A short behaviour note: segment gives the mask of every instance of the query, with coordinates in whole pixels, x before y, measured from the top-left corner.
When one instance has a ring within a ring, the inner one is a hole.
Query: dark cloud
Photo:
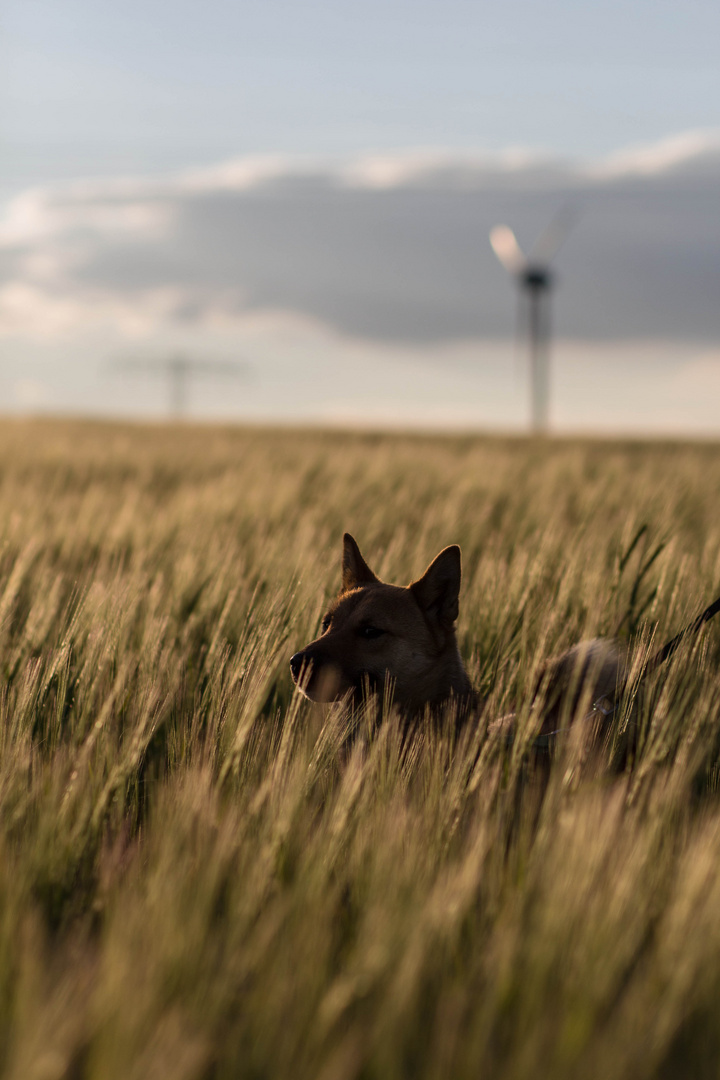
[[[160,235],[135,230],[130,243],[121,230],[92,233],[70,274],[71,281],[128,295],[165,286],[177,286],[188,295],[186,319],[217,297],[232,307],[292,309],[317,318],[347,334],[382,340],[417,342],[513,335],[516,303],[514,288],[489,247],[488,232],[498,221],[511,224],[525,249],[568,200],[577,207],[577,223],[557,259],[556,330],[561,336],[600,340],[643,338],[710,341],[720,338],[720,162],[715,151],[645,175],[639,170],[613,176],[538,165],[509,169],[449,165],[414,173],[386,188],[341,182],[336,175],[287,175],[235,190],[210,182],[142,195],[144,201],[174,207],[173,223]],[[73,220],[60,244],[78,233],[77,212]],[[13,278],[21,265],[14,260],[5,273]]]

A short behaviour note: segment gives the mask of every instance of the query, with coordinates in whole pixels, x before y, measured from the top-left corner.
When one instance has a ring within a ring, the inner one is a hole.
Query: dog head
[[[365,688],[380,689],[390,683],[397,705],[417,707],[449,697],[453,691],[464,692],[466,680],[455,642],[454,623],[457,617],[461,576],[460,548],[455,545],[443,549],[419,579],[406,587],[383,583],[369,568],[351,534],[343,537],[342,589],[323,617],[320,636],[294,655],[290,663],[293,680],[307,697],[316,702],[329,702]],[[459,664],[461,685],[448,685],[457,681]]]

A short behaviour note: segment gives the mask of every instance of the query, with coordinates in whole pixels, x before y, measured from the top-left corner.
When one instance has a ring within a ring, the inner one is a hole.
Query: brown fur
[[[579,713],[587,720],[586,731],[592,742],[596,742],[607,731],[626,672],[626,658],[615,642],[605,639],[594,639],[582,642],[544,664],[536,681],[532,700],[541,717],[538,742],[544,746],[543,737],[550,737],[565,729]],[[489,723],[489,731],[493,735],[511,742],[514,734],[516,715],[511,713]]]
[[[453,701],[467,710],[474,696],[458,650],[454,625],[457,618],[461,577],[460,549],[456,546],[445,547],[420,578],[406,587],[382,583],[366,564],[353,537],[346,533],[343,540],[342,589],[324,617],[322,634],[291,659],[291,673],[297,685],[312,701],[329,702],[368,685],[377,690],[391,684],[394,702],[408,714]]]
[[[458,650],[454,625],[458,615],[461,568],[460,548],[455,545],[443,549],[418,580],[405,587],[382,583],[366,564],[354,539],[348,533],[343,537],[342,589],[324,617],[321,635],[290,659],[292,676],[299,689],[313,701],[328,702],[369,689],[391,693],[395,704],[407,718],[423,714],[428,708],[437,715],[449,706],[458,724],[481,713],[484,705],[473,692]],[[533,747],[539,760],[555,741],[555,736],[579,717],[583,722],[573,727],[574,742],[586,752],[598,747],[608,734],[617,703],[628,683],[628,657],[614,642],[603,638],[582,642],[544,665],[535,683],[531,704],[538,721]],[[696,635],[720,610],[720,597],[648,659],[634,675],[635,687],[669,658],[689,635]],[[488,732],[494,738],[511,743],[516,731],[516,714],[511,713],[489,723]],[[631,723],[615,748],[616,763],[621,765],[633,751],[636,734]]]
[[[418,580],[405,587],[382,583],[365,562],[353,537],[346,533],[343,539],[342,588],[324,616],[322,634],[291,658],[292,677],[303,693],[313,701],[328,702],[365,689],[391,690],[394,702],[405,715],[413,715],[453,704],[459,721],[483,707],[474,694],[459,653],[455,633],[461,578],[461,550],[455,545],[443,549]],[[582,643],[544,666],[536,683],[535,700],[541,702],[542,722],[540,735],[549,735],[569,722],[580,707],[586,711],[598,700],[613,701],[623,669],[622,656],[611,641],[597,640]],[[512,739],[515,717],[511,714],[490,725],[493,732]],[[602,726],[602,711],[595,717]]]

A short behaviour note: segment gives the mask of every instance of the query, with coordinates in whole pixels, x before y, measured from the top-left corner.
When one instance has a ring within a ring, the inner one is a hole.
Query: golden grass
[[[656,678],[636,712],[640,725],[638,754],[625,773],[584,765],[575,746],[560,746],[541,807],[521,744],[506,750],[488,743],[481,724],[463,741],[424,726],[404,742],[392,719],[343,749],[347,717],[338,706],[323,713],[292,693],[288,656],[315,634],[323,606],[338,584],[341,532],[353,531],[374,569],[391,581],[410,581],[446,543],[461,543],[465,569],[458,637],[472,677],[498,714],[513,700],[526,705],[533,672],[540,660],[586,636],[620,630],[638,651],[672,634],[720,592],[720,449],[714,446],[507,440],[4,421],[0,442],[0,1068],[17,1080],[193,1078],[548,1077],[714,1077],[720,1055],[719,627],[712,626]]]

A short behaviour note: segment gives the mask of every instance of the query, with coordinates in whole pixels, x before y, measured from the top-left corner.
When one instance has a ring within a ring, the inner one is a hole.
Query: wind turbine
[[[547,432],[549,405],[549,377],[551,324],[550,319],[550,299],[555,277],[549,265],[567,236],[575,219],[575,213],[565,206],[543,232],[533,246],[528,256],[523,253],[513,232],[507,225],[498,225],[490,231],[490,243],[497,257],[508,272],[515,277],[520,291],[520,313],[518,323],[522,322],[522,300],[527,299],[531,393],[531,426],[535,433]]]
[[[230,377],[245,377],[248,366],[245,362],[226,360],[194,360],[181,352],[164,358],[150,359],[125,359],[116,361],[113,366],[119,370],[142,373],[157,373],[166,377],[168,385],[169,414],[172,419],[182,419],[187,413],[188,384],[191,377],[214,375]]]

